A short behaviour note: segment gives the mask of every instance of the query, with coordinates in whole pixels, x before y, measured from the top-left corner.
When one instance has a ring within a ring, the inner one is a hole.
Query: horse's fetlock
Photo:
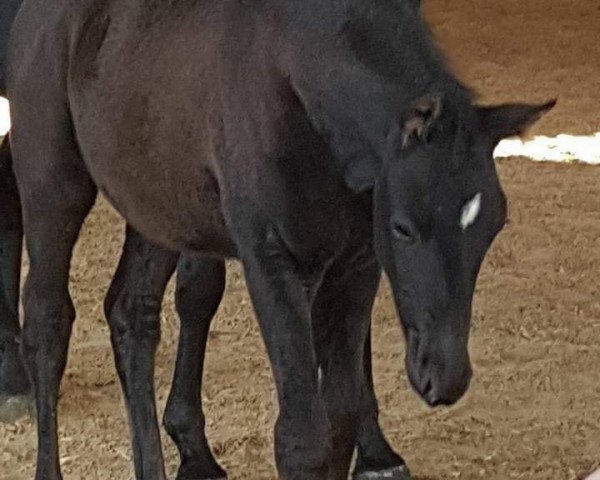
[[[181,432],[189,431],[192,427],[197,427],[202,430],[204,429],[205,420],[202,413],[192,409],[188,406],[180,403],[168,402],[165,411],[163,419],[163,424],[169,435],[176,435]]]

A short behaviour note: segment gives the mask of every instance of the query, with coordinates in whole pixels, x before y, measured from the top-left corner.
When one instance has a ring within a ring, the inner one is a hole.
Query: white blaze
[[[473,224],[477,218],[480,212],[481,206],[481,193],[477,193],[472,199],[467,202],[463,208],[461,213],[460,224],[462,230],[466,230],[469,226]]]

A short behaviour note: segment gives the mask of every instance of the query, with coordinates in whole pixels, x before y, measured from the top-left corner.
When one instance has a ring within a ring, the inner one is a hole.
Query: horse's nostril
[[[431,407],[448,406],[452,404],[452,402],[439,398],[432,398],[429,403]]]
[[[439,394],[436,390],[435,392],[431,382],[428,382],[426,389],[423,393],[424,398],[430,407],[435,407],[448,404]]]

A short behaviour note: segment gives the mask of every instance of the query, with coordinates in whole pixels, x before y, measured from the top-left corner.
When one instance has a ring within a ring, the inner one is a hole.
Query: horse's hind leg
[[[20,200],[12,168],[12,160],[8,138],[6,136],[0,146],[0,421],[11,421],[29,410],[31,405],[30,384],[20,353],[21,331],[18,312],[22,241],[22,225]]]
[[[105,311],[110,327],[116,366],[120,379],[128,412],[132,441],[136,479],[145,480],[165,480],[165,474],[156,411],[154,389],[154,377],[155,355],[160,336],[160,310],[165,287],[175,268],[178,254],[151,244],[135,231],[128,226],[122,255],[114,278],[105,301]]]
[[[59,388],[67,357],[68,344],[75,313],[68,289],[70,259],[82,224],[94,201],[96,191],[72,144],[55,137],[53,143],[38,141],[45,136],[24,135],[15,143],[15,170],[22,195],[25,237],[30,259],[30,268],[24,290],[24,308],[23,353],[30,372],[36,399],[38,435],[38,454],[36,480],[61,480],[58,451],[57,424],[57,403]]]
[[[223,260],[205,257],[182,255],[177,266],[176,306],[181,325],[175,373],[163,421],[166,429],[176,444],[180,453],[181,463],[177,480],[191,480],[226,479],[226,474],[213,457],[204,432],[204,419],[201,402],[201,387],[204,357],[210,324],[222,298],[225,286],[225,266]]]

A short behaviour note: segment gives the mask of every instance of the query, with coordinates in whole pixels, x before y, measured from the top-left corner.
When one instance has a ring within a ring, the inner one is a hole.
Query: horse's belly
[[[208,254],[224,257],[236,257],[236,247],[231,239],[222,214],[218,189],[214,180],[206,175],[185,175],[181,172],[173,176],[164,171],[162,175],[152,175],[152,168],[148,167],[146,171],[137,175],[129,175],[116,167],[113,171],[101,162],[95,161],[90,169],[92,176],[100,191],[130,225],[152,242],[173,250]],[[138,165],[139,170],[143,171],[144,165]],[[135,161],[130,161],[131,165],[136,165]]]
[[[197,199],[187,204],[176,204],[153,201],[149,202],[133,198],[129,195],[122,196],[117,193],[111,193],[110,188],[101,187],[101,191],[108,200],[130,225],[152,242],[175,251],[201,253],[226,257],[236,257],[236,248],[230,237],[220,214],[215,214],[219,206],[211,202],[205,202],[201,208],[190,208],[190,204],[202,199]]]

